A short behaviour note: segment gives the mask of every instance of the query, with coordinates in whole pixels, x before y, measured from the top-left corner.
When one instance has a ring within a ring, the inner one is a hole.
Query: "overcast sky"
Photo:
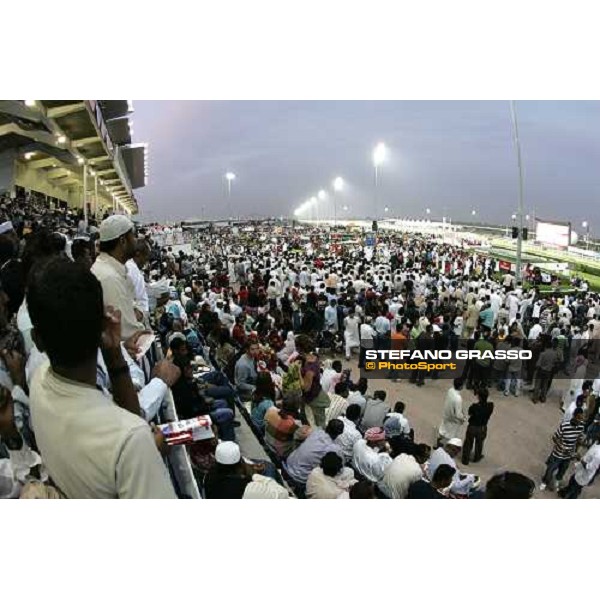
[[[322,188],[330,191],[333,178],[340,175],[348,184],[338,197],[338,216],[346,204],[349,217],[372,217],[375,203],[372,149],[379,140],[385,143],[390,153],[381,168],[378,205],[381,215],[386,204],[390,209],[389,215],[420,219],[430,207],[432,217],[446,214],[457,220],[470,219],[472,209],[486,222],[506,223],[518,204],[518,175],[509,102],[398,102],[134,101],[134,142],[149,142],[149,186],[137,191],[141,219],[171,220],[233,216],[288,216],[305,200]],[[558,102],[516,102],[524,168],[525,211],[549,220],[570,220],[576,230],[581,230],[581,222],[587,218],[597,233],[600,229],[600,102]],[[224,174],[232,170],[236,175],[229,205]],[[333,202],[330,198],[320,205],[320,216],[333,215]]]

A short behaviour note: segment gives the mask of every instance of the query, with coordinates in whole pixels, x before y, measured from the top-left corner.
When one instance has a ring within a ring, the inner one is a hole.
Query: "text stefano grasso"
[[[454,351],[446,350],[366,350],[366,359],[371,361],[382,360],[392,361],[397,360],[422,360],[441,361],[470,359],[483,360],[514,360],[518,359],[525,360],[531,360],[533,351],[520,349],[508,349],[506,350],[458,350]]]

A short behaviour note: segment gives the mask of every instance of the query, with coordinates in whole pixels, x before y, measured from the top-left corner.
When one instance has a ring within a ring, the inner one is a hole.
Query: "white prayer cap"
[[[239,446],[235,442],[229,441],[219,442],[215,451],[215,458],[217,463],[224,465],[234,465],[240,462],[241,458],[241,454]]]
[[[114,240],[125,234],[129,231],[133,229],[133,224],[129,218],[123,215],[112,215],[100,223],[100,241],[103,242]]]
[[[462,446],[462,440],[459,438],[451,438],[447,443],[447,445],[451,445],[457,447],[457,448],[461,448]]]
[[[8,220],[0,224],[0,234],[4,234],[9,232],[10,231],[14,230],[13,226],[12,221]]]

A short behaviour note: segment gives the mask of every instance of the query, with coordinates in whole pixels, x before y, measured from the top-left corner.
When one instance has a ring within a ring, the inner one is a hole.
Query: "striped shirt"
[[[552,453],[556,458],[564,459],[568,459],[572,458],[575,452],[578,441],[584,432],[584,424],[578,424],[574,425],[570,422],[566,422],[561,424],[556,431],[553,438],[554,446]]]

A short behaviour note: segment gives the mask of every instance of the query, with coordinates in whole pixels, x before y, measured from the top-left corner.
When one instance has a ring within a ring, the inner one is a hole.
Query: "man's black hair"
[[[92,250],[92,241],[82,238],[78,238],[73,241],[71,247],[71,255],[74,261],[84,256],[86,250],[88,250],[91,254]]]
[[[432,479],[432,483],[441,483],[445,481],[451,480],[456,472],[455,468],[447,464],[440,464],[433,475]]]
[[[361,413],[361,409],[360,405],[356,404],[349,404],[346,410],[346,418],[351,421],[355,422],[360,419]]]
[[[488,482],[485,489],[485,497],[489,499],[530,499],[535,489],[535,483],[528,477],[519,473],[509,471],[493,476]]]
[[[27,294],[27,305],[36,335],[40,338],[53,366],[75,367],[90,359],[95,358],[100,345],[104,314],[102,288],[95,276],[81,264],[75,263],[65,258],[55,258],[34,269],[30,276]]]
[[[331,419],[328,423],[324,431],[334,440],[340,435],[342,434],[344,429],[344,425],[342,421],[338,419]]]
[[[342,470],[343,466],[343,461],[341,457],[335,452],[328,452],[321,460],[321,467],[325,475],[331,477],[335,476]]]
[[[404,412],[405,408],[405,403],[401,401],[397,401],[399,402],[396,402],[394,408],[394,412],[400,413],[401,414]]]
[[[332,369],[338,373],[341,373],[342,369],[342,362],[339,360],[334,360],[332,363]]]

